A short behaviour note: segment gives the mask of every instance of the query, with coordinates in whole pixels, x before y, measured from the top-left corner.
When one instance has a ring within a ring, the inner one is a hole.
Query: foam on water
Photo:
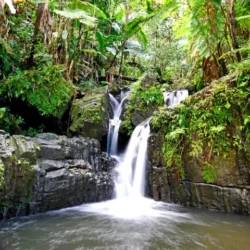
[[[157,202],[151,199],[143,197],[140,198],[136,197],[124,197],[108,201],[96,203],[89,204],[85,204],[77,207],[69,208],[60,211],[69,211],[94,213],[103,215],[107,215],[115,218],[124,219],[128,219],[137,220],[153,218],[164,218],[173,221],[186,220],[190,220],[191,215],[186,213],[180,212],[180,206],[172,205],[161,202]]]

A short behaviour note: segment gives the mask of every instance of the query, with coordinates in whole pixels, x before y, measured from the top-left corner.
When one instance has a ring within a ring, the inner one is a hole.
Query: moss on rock
[[[129,96],[128,100],[125,105],[125,112],[123,116],[123,120],[121,126],[121,130],[126,131],[131,134],[133,128],[152,115],[155,110],[164,103],[161,87],[157,82],[155,78],[145,74],[136,82],[131,86],[131,93]]]
[[[109,112],[108,91],[106,87],[100,88],[90,90],[86,94],[82,99],[78,99],[73,103],[73,107],[71,115],[72,124],[70,127],[70,132],[74,135],[80,135],[85,137],[89,137],[101,140],[103,136],[107,134],[108,130]]]
[[[179,180],[184,179],[193,182],[205,182],[225,186],[242,186],[250,184],[250,164],[248,157],[250,153],[249,146],[250,131],[248,125],[246,117],[249,117],[250,111],[249,95],[250,91],[250,83],[247,76],[244,71],[235,73],[214,82],[209,86],[196,94],[188,98],[174,109],[163,108],[154,114],[152,121],[153,128],[160,133],[162,138],[165,138],[162,145],[163,166],[168,167],[168,172],[175,175],[175,179]]]

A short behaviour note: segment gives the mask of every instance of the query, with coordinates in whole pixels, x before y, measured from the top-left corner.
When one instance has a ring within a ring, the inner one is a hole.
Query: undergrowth
[[[52,115],[55,117],[60,118],[63,114],[67,108],[73,94],[74,88],[72,84],[64,79],[62,73],[64,69],[59,65],[56,66],[50,65],[34,70],[28,70],[24,71],[18,70],[5,81],[0,87],[0,95],[6,95],[11,98],[19,98],[23,101],[27,101],[31,105],[37,108],[39,112],[43,115]]]

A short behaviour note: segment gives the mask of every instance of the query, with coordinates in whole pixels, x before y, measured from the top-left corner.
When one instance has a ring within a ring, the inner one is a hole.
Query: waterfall
[[[113,109],[113,117],[110,121],[108,140],[108,152],[117,160],[117,164],[115,170],[117,174],[115,180],[115,199],[109,201],[87,205],[84,205],[83,210],[96,213],[104,214],[125,219],[139,218],[158,217],[166,216],[171,217],[176,215],[172,212],[162,210],[162,203],[145,197],[145,184],[146,176],[147,156],[148,140],[150,133],[150,122],[151,118],[149,118],[144,121],[135,128],[132,134],[127,147],[123,154],[117,154],[118,134],[121,121],[121,115],[124,101],[127,97],[128,93],[121,92],[120,104],[111,94],[110,97],[111,105]],[[183,100],[182,98],[187,94],[184,90],[182,94],[177,96],[178,101]]]
[[[151,117],[144,121],[135,128],[130,139],[126,150],[123,155],[118,155],[117,151],[119,130],[121,122],[121,116],[124,102],[128,96],[128,92],[121,92],[120,99],[120,104],[110,93],[110,99],[113,110],[113,117],[110,121],[109,131],[108,138],[108,151],[111,155],[117,159],[118,163],[116,167],[117,177],[115,183],[115,194],[117,200],[126,199],[135,199],[144,198],[146,173],[147,153],[148,138],[150,134],[150,124]],[[173,107],[178,104],[185,99],[188,95],[188,90],[177,90],[179,91],[165,92],[163,93],[165,102],[169,107]]]
[[[143,197],[145,189],[145,169],[147,157],[147,141],[150,134],[150,127],[149,125],[150,119],[147,120],[138,125],[135,129],[131,137],[128,145],[123,160],[122,158],[116,168],[118,175],[115,185],[116,191],[116,199],[127,197]]]
[[[146,120],[137,126],[132,134],[126,150],[123,156],[117,155],[118,140],[119,130],[121,122],[121,116],[124,102],[128,96],[128,92],[122,91],[120,95],[120,104],[110,93],[110,100],[113,111],[113,117],[110,121],[109,128],[107,149],[108,153],[117,159],[118,163],[116,168],[117,174],[117,179],[115,182],[115,188],[116,198],[118,199],[126,197],[143,197],[145,189],[145,169],[147,157],[147,142],[150,132],[150,125],[149,127],[150,118]]]
[[[113,117],[109,122],[109,127],[107,143],[107,150],[108,154],[115,156],[117,155],[118,143],[118,139],[119,131],[121,123],[121,120],[120,120],[123,108],[124,101],[125,101],[129,93],[128,91],[121,91],[121,94],[120,103],[118,102],[112,94],[109,94],[111,104],[113,112]]]
[[[164,99],[164,103],[171,108],[175,106],[181,102],[181,101],[185,100],[188,96],[189,95],[188,90],[176,90],[178,91],[164,92],[163,93]]]

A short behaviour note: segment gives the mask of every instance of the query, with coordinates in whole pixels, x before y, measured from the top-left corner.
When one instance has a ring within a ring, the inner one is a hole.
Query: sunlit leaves
[[[89,26],[95,26],[97,21],[97,19],[95,17],[91,16],[86,12],[82,10],[73,10],[67,9],[69,10],[54,10],[55,13],[65,18],[72,19],[76,19],[80,21],[82,23]]]
[[[86,12],[90,14],[91,16],[99,18],[107,19],[107,17],[105,13],[99,8],[95,5],[88,2],[77,0],[73,0],[75,1],[69,2],[68,7],[73,10],[81,10]]]

